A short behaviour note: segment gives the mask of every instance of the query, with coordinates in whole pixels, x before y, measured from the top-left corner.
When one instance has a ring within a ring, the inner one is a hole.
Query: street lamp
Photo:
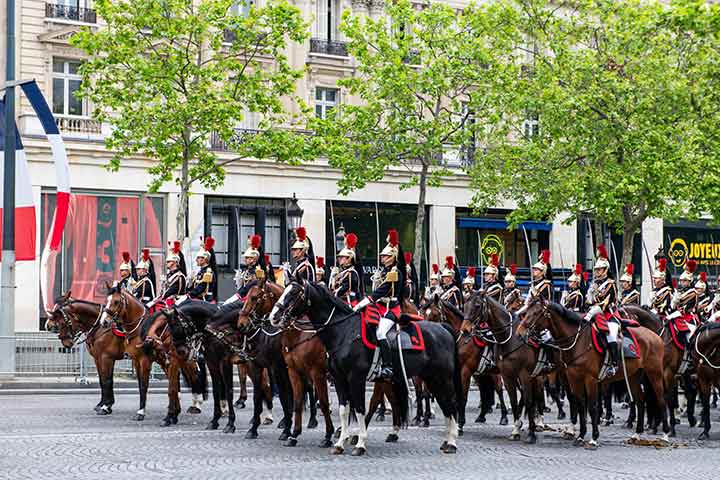
[[[304,211],[303,209],[299,207],[297,199],[294,192],[292,199],[287,200],[286,212],[287,222],[288,229],[293,232],[301,226],[302,219]]]
[[[337,252],[340,252],[344,247],[345,240],[346,234],[343,224],[341,222],[340,226],[335,236],[335,241],[336,249],[335,253],[337,256]]]

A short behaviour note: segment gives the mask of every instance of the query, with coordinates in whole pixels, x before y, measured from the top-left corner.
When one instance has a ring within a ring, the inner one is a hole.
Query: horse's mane
[[[154,322],[157,317],[165,313],[164,310],[160,310],[150,315],[146,316],[146,317],[142,322],[140,329],[140,335],[143,339],[147,337],[149,329]]]
[[[584,318],[577,313],[573,311],[568,309],[560,304],[554,302],[550,302],[548,306],[550,310],[568,322],[578,326],[584,324]]]
[[[352,313],[352,308],[341,299],[337,297],[329,290],[327,286],[320,284],[308,283],[308,288],[314,288],[325,294],[325,296],[329,297],[331,302],[336,310],[338,310],[342,313],[346,313],[347,314]]]
[[[458,307],[451,303],[447,301],[443,300],[441,300],[443,307],[461,319],[464,319],[464,314]]]
[[[209,317],[218,312],[218,306],[209,302],[199,301],[187,301],[176,307],[179,312],[187,316],[192,317],[199,315],[207,316]]]

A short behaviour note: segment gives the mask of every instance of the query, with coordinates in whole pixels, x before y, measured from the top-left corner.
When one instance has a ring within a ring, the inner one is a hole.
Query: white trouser
[[[392,320],[385,317],[381,317],[377,330],[377,340],[386,340],[387,333],[391,330],[395,324]]]
[[[607,335],[607,339],[609,343],[617,342],[617,337],[620,326],[618,323],[612,321],[608,321],[608,329],[609,331]]]
[[[688,322],[687,325],[690,331],[686,332],[686,339],[689,341],[692,336],[696,330],[697,328],[697,326],[695,324]]]
[[[544,329],[541,334],[541,338],[544,343],[548,343],[552,341],[553,339],[552,335],[548,329]]]

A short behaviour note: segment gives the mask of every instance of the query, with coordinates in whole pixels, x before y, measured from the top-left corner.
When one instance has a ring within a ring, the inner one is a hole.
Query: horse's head
[[[103,312],[101,319],[101,323],[105,326],[109,325],[112,322],[119,322],[124,315],[126,314],[128,306],[128,300],[125,293],[118,283],[111,285],[106,281],[105,285],[107,292],[107,297]]]
[[[97,317],[99,313],[89,310],[93,307],[97,309],[99,306],[85,302],[77,302],[69,292],[56,298],[52,309],[48,310],[49,317],[46,323],[47,330],[58,334],[58,337],[65,348],[72,348],[79,340],[85,331],[92,327],[88,324],[93,320],[97,321]],[[89,321],[87,317],[92,317]]]
[[[186,361],[189,359],[192,351],[190,344],[190,338],[194,333],[190,327],[189,322],[183,318],[174,305],[161,313],[159,317],[163,317],[170,330],[173,345],[179,359]]]
[[[280,328],[286,328],[296,318],[303,314],[310,306],[310,302],[307,296],[308,287],[295,282],[287,286],[282,294],[273,307],[269,318],[272,326]]]
[[[540,332],[550,327],[550,321],[551,317],[550,304],[547,300],[540,296],[537,296],[532,299],[524,310],[521,321],[517,330],[517,334],[523,337],[532,336],[536,336]]]
[[[268,313],[272,308],[277,298],[276,296],[263,280],[259,283],[250,288],[247,295],[242,309],[238,315],[237,327],[240,332],[244,333],[251,329],[258,320]]]
[[[479,326],[480,324],[487,323],[489,314],[489,309],[488,298],[484,291],[480,290],[472,293],[468,298],[464,305],[464,319],[460,330],[465,333],[470,333],[474,328]]]
[[[428,297],[425,297],[423,301],[420,306],[419,311],[423,316],[425,320],[436,322],[442,322],[442,312],[440,304],[440,296],[436,293],[434,293]]]
[[[55,299],[53,307],[47,310],[48,318],[46,322],[46,329],[53,333],[59,333],[61,327],[64,322],[63,312],[60,310],[62,309],[70,304],[72,300],[70,291],[65,292],[67,293],[61,295]]]
[[[167,315],[164,309],[153,314],[149,322],[146,333],[144,333],[143,348],[146,353],[150,353],[153,349],[161,353],[167,353],[167,350],[161,338],[168,325]]]

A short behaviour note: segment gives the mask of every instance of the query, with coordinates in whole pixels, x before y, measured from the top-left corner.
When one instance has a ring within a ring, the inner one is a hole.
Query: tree
[[[141,153],[157,162],[148,170],[152,177],[149,190],[155,191],[165,182],[174,180],[181,187],[176,227],[178,239],[185,238],[188,194],[195,181],[211,189],[223,183],[225,165],[248,156],[275,157],[286,161],[304,153],[304,145],[291,131],[274,128],[292,121],[283,106],[283,98],[291,98],[297,81],[305,72],[291,67],[284,53],[287,41],[304,42],[309,31],[298,9],[283,0],[271,0],[261,9],[226,0],[100,0],[94,6],[107,25],[95,31],[88,28],[73,36],[71,42],[90,56],[81,69],[83,76],[82,94],[91,100],[96,118],[110,123],[113,132],[106,138],[106,147],[116,153],[108,168],[117,172],[124,158]],[[262,134],[237,138],[234,131],[247,111],[262,116]],[[233,147],[239,157],[220,162],[208,142],[213,133]],[[241,9],[244,13],[233,13],[231,9]]]
[[[338,183],[341,194],[365,187],[366,183],[380,181],[390,168],[404,168],[411,176],[400,188],[419,187],[418,207],[415,228],[414,263],[419,270],[423,253],[423,231],[427,187],[440,186],[443,178],[454,174],[448,167],[449,163],[466,164],[472,161],[476,135],[485,129],[499,129],[492,107],[500,100],[495,94],[506,79],[517,75],[517,67],[510,44],[495,34],[511,22],[509,9],[496,6],[470,7],[461,12],[443,3],[431,3],[420,11],[407,0],[387,3],[384,16],[376,20],[345,12],[340,28],[348,42],[348,50],[356,66],[355,75],[337,82],[350,99],[358,100],[358,104],[344,103],[327,119],[315,119],[313,127],[331,166],[341,169],[343,176]]]
[[[566,211],[574,218],[587,213],[623,232],[623,264],[632,261],[633,237],[647,217],[670,218],[698,216],[703,159],[710,159],[712,153],[699,147],[703,136],[701,116],[694,104],[703,96],[702,85],[717,57],[717,42],[712,33],[693,28],[694,23],[715,9],[694,1],[670,3],[632,0],[579,0],[567,4],[543,0],[519,0],[514,4],[519,19],[515,42],[527,55],[525,74],[507,85],[514,94],[502,113],[514,127],[514,134],[489,149],[471,172],[476,204],[480,209],[493,204],[499,196],[511,197],[518,205],[510,219],[516,224],[527,218],[551,219]],[[537,119],[539,128],[523,128],[531,125],[521,119]]]

